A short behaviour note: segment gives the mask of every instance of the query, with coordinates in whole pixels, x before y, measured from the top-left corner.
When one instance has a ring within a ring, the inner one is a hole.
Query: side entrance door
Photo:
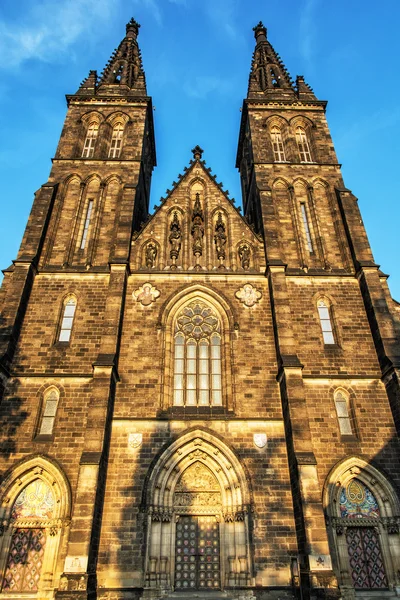
[[[176,529],[175,579],[175,590],[220,589],[220,549],[219,526],[214,516],[180,516],[177,522]]]
[[[380,589],[388,588],[388,583],[385,571],[378,533],[374,527],[348,527],[346,533],[346,538],[353,582],[356,589]]]

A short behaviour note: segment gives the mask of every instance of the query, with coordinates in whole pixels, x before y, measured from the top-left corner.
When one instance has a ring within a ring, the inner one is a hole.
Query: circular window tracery
[[[211,308],[203,302],[198,301],[194,301],[183,309],[177,319],[176,332],[180,331],[186,335],[198,339],[208,337],[214,332],[219,332],[219,319]]]

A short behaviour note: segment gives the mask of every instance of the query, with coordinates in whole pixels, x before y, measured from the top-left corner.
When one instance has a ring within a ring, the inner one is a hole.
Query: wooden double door
[[[347,527],[346,539],[353,582],[355,589],[383,589],[388,588],[388,583],[380,544],[378,531],[373,527]]]
[[[191,590],[212,589],[217,590],[221,588],[220,559],[220,545],[219,524],[214,516],[179,516],[176,526],[175,580],[175,590]]]

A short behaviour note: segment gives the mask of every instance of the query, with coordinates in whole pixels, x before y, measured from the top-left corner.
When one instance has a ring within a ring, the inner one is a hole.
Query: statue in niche
[[[222,213],[219,211],[218,216],[217,223],[216,223],[214,239],[216,248],[217,256],[221,263],[225,259],[226,255],[225,247],[227,242],[226,229],[225,225],[222,219]]]
[[[203,249],[204,223],[203,213],[200,202],[200,197],[199,193],[196,193],[196,198],[193,210],[192,219],[192,225],[191,232],[193,239],[193,253],[196,257],[197,260],[196,265],[198,265],[198,258],[202,255]]]
[[[238,250],[238,254],[239,258],[242,268],[246,270],[249,269],[250,265],[250,258],[251,252],[249,244],[245,242],[242,242],[239,247]]]
[[[145,259],[146,267],[149,268],[154,268],[156,263],[157,253],[157,247],[155,243],[151,242],[146,246],[145,255]]]
[[[174,211],[173,219],[170,226],[170,230],[169,241],[171,246],[170,255],[173,262],[172,267],[176,269],[176,260],[178,259],[181,247],[182,239],[182,235],[179,221],[177,211]]]

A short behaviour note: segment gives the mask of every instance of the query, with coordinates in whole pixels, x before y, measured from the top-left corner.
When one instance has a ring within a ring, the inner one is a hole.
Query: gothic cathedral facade
[[[400,307],[390,296],[384,273],[374,261],[354,194],[345,187],[325,116],[326,102],[318,100],[302,76],[294,84],[260,23],[254,28],[256,41],[247,96],[243,103],[237,158],[242,185],[244,218],[204,162],[200,146],[193,148],[193,158],[151,216],[149,212],[150,181],[156,161],[152,104],[147,89],[138,42],[138,23],[131,19],[124,38],[100,76],[93,70],[68,102],[68,110],[49,178],[36,194],[18,256],[4,273],[1,326],[0,593],[3,598],[124,600],[199,597],[267,600],[385,598],[400,597],[399,342]]]

